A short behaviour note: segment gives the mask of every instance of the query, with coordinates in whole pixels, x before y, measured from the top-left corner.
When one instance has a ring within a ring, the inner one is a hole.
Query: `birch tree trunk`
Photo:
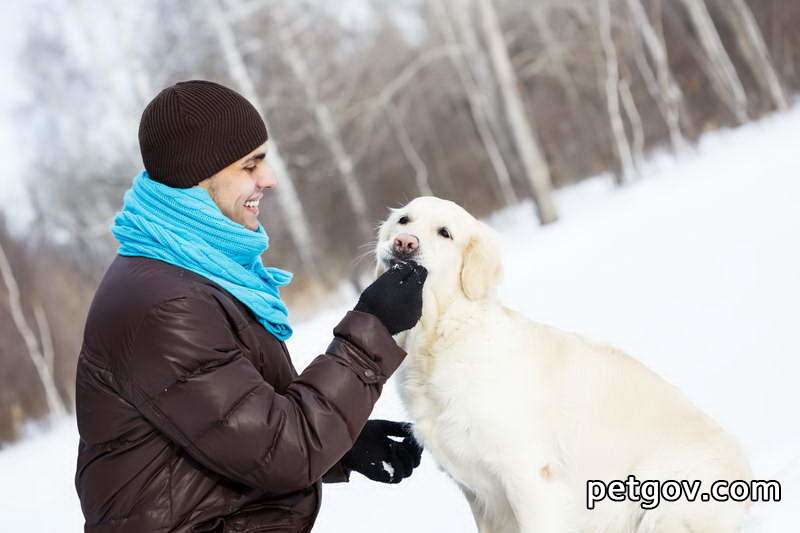
[[[0,245],[0,272],[7,289],[9,307],[15,327],[23,339],[30,359],[34,366],[44,390],[46,402],[50,413],[57,416],[64,416],[67,412],[65,405],[59,394],[55,380],[52,366],[48,365],[47,358],[40,348],[40,343],[26,319],[23,310],[19,288],[15,277],[2,245]]]
[[[657,91],[653,90],[652,75],[646,57],[641,53],[637,53],[637,63],[651,94],[658,103],[662,115],[667,125],[673,150],[677,152],[683,150],[687,144],[684,136],[680,129],[683,95],[670,70],[666,48],[662,40],[657,33],[642,5],[640,0],[627,0],[628,5],[635,25],[641,33],[645,45],[656,66]],[[641,52],[638,45],[637,52]]]
[[[574,108],[578,108],[580,98],[573,79],[566,67],[564,62],[562,48],[558,41],[554,35],[548,20],[549,6],[542,2],[537,2],[531,9],[531,15],[537,32],[544,43],[545,47],[545,51],[551,62],[557,79],[567,95],[571,106]]]
[[[37,303],[34,306],[34,314],[41,341],[42,352],[45,365],[52,370],[54,370],[55,360],[55,351],[50,330],[49,323],[46,313],[41,304]]]
[[[415,181],[419,191],[422,196],[433,196],[433,192],[430,185],[428,169],[415,147],[402,120],[401,116],[391,98],[386,104],[385,110],[397,138],[408,161],[411,165],[415,172]]]
[[[635,175],[635,166],[620,110],[620,104],[619,71],[617,55],[611,32],[611,25],[610,10],[608,0],[597,0],[599,33],[605,61],[606,78],[604,83],[606,96],[607,107],[616,150],[622,166],[622,173],[616,177],[617,184],[621,184]]]
[[[644,153],[645,137],[643,125],[640,114],[637,107],[627,78],[624,77],[620,80],[619,89],[620,98],[627,117],[631,126],[633,138],[632,147],[632,151],[634,167],[637,175],[641,175],[642,165],[644,158]]]
[[[374,235],[369,220],[366,201],[354,170],[355,166],[352,158],[345,148],[341,139],[341,134],[329,108],[320,98],[316,83],[309,71],[307,64],[294,43],[293,37],[286,29],[286,24],[280,22],[275,26],[281,45],[281,52],[295,77],[300,81],[309,105],[319,126],[321,134],[333,157],[338,171],[344,183],[347,196],[356,219],[356,225],[361,238],[365,240],[372,239]]]
[[[453,65],[456,70],[468,100],[472,117],[481,140],[494,170],[505,205],[515,205],[518,200],[512,184],[509,172],[491,125],[491,112],[489,104],[470,70],[464,54],[451,55]],[[445,0],[433,0],[432,5],[443,31],[446,42],[450,46],[458,46],[458,37],[446,9]]]
[[[303,211],[302,205],[289,172],[278,148],[277,143],[273,140],[267,154],[267,159],[277,178],[278,184],[275,188],[278,194],[279,202],[286,215],[285,223],[296,246],[303,267],[317,283],[322,281],[316,262],[312,233]],[[245,98],[251,102],[262,116],[266,118],[253,82],[237,46],[233,30],[217,0],[204,0],[208,15],[208,19],[212,24],[220,43],[226,64],[230,75]]]
[[[474,15],[475,1],[445,0],[448,7],[456,34],[455,38],[464,52],[461,59],[475,83],[482,105],[486,112],[486,119],[507,168],[509,168],[513,157],[517,157],[513,147],[515,143],[502,118],[503,112],[495,76],[492,69],[491,60],[485,46],[480,41],[480,30],[477,26]]]
[[[703,0],[682,0],[687,10],[708,59],[709,76],[716,91],[732,112],[739,123],[747,122],[747,99],[745,91],[732,62],[723,45],[705,4]]]
[[[549,168],[540,148],[532,125],[526,113],[523,100],[518,88],[518,82],[509,57],[498,18],[491,0],[477,0],[483,24],[483,29],[489,50],[491,60],[503,98],[507,119],[511,127],[518,153],[521,159],[531,187],[532,196],[537,209],[539,219],[542,224],[547,224],[558,220],[557,211],[552,199],[552,186]]]
[[[788,110],[789,103],[778,75],[775,70],[765,41],[752,12],[744,0],[726,0],[720,3],[731,25],[734,29],[738,44],[752,71],[756,80],[770,96],[776,108],[781,111]]]

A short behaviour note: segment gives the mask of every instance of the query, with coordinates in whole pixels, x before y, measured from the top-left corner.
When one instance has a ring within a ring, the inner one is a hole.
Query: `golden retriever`
[[[399,371],[400,394],[415,424],[415,434],[445,472],[458,484],[468,501],[480,532],[568,533],[734,533],[746,516],[747,503],[674,499],[674,492],[655,492],[656,483],[700,480],[705,493],[716,480],[750,480],[749,464],[736,441],[686,399],[681,392],[634,359],[613,348],[532,321],[501,304],[495,293],[501,278],[501,253],[493,230],[453,202],[423,196],[392,212],[380,227],[376,249],[377,275],[398,261],[415,260],[429,271],[423,294],[423,314],[416,327],[396,337],[409,354]],[[647,482],[650,499],[632,492],[620,499],[619,486]],[[609,484],[606,498],[598,501],[604,490],[599,481]]]

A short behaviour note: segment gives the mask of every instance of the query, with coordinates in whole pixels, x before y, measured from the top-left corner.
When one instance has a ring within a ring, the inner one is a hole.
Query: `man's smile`
[[[250,199],[244,202],[244,207],[249,211],[257,215],[259,212],[259,203],[263,195],[258,195],[258,196]]]

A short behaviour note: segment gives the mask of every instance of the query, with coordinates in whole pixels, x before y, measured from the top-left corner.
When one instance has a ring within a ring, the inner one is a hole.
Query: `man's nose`
[[[416,251],[419,246],[419,242],[416,236],[408,234],[401,234],[394,238],[393,248],[396,253],[403,254],[410,254]]]
[[[273,171],[268,164],[265,162],[263,162],[261,171],[258,176],[256,183],[260,189],[269,188],[274,188],[277,183],[274,177]]]

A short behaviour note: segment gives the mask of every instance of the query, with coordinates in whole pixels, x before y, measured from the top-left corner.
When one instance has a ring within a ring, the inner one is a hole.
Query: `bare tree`
[[[28,32],[26,43],[28,58],[43,63],[27,83],[34,93],[32,109],[26,111],[29,121],[47,125],[31,129],[31,146],[44,142],[49,147],[36,155],[42,180],[31,181],[29,197],[38,218],[30,233],[57,234],[59,239],[71,241],[71,255],[80,259],[82,271],[98,277],[115,244],[109,230],[123,191],[130,185],[129,178],[142,166],[135,134],[144,102],[152,96],[153,76],[162,72],[161,63],[145,64],[153,42],[149,37],[155,1],[145,0],[135,6],[84,0],[69,3],[57,2],[42,11],[40,18],[50,21],[36,25],[50,30]],[[80,112],[69,112],[76,104],[81,106]],[[87,164],[87,154],[91,154],[91,164]],[[185,63],[189,59],[177,53]]]
[[[52,365],[52,356],[43,354],[40,343],[29,324],[24,313],[19,286],[2,245],[0,245],[0,273],[7,289],[8,297],[8,305],[11,312],[12,318],[18,332],[23,339],[30,359],[34,366],[40,381],[44,389],[46,402],[50,413],[57,416],[64,416],[67,412],[65,405],[58,392]]]
[[[322,279],[318,270],[314,252],[315,246],[310,227],[304,213],[302,205],[287,167],[276,143],[274,141],[267,152],[268,160],[280,183],[277,189],[279,202],[287,217],[287,227],[296,246],[303,267],[318,284]],[[266,116],[261,107],[259,97],[240,51],[237,46],[235,37],[228,15],[219,4],[217,0],[206,0],[204,4],[209,14],[208,19],[213,26],[220,43],[229,73],[240,91],[256,108],[262,116]]]
[[[706,68],[713,85],[719,96],[732,112],[739,123],[744,123],[748,120],[747,105],[747,96],[741,81],[729,56],[722,43],[718,32],[703,0],[681,0],[685,6],[705,52],[707,61]]]
[[[620,79],[619,88],[620,99],[631,126],[632,134],[632,151],[634,166],[638,175],[641,175],[641,167],[644,160],[644,154],[645,136],[643,122],[630,87],[629,77],[624,76]]]
[[[128,108],[132,94],[131,85],[125,85],[120,74],[125,67],[125,62],[115,61],[116,48],[99,44],[99,32],[105,29],[104,25],[96,23],[97,18],[106,18],[107,13],[103,10],[98,10],[86,0],[77,0],[70,9],[64,10],[61,22],[64,28],[68,44],[84,62],[91,56],[97,67],[103,75],[99,82],[115,94],[120,108]],[[131,164],[136,164],[138,155],[132,147],[130,133],[136,131],[137,124],[133,115],[115,111],[109,115],[106,124],[106,140],[108,144],[113,145],[117,158],[122,156]]]
[[[655,65],[657,73],[654,77],[638,40],[635,45],[636,60],[640,71],[647,84],[650,93],[657,103],[667,125],[673,150],[678,151],[683,149],[686,145],[686,141],[680,127],[681,121],[681,112],[683,97],[681,89],[675,81],[669,66],[666,47],[650,21],[642,5],[640,0],[627,0],[628,6],[631,13],[633,22],[640,32],[645,45]]]
[[[34,306],[34,314],[41,341],[42,353],[45,365],[50,368],[52,374],[55,367],[55,350],[52,339],[49,322],[45,311],[42,305],[37,302]]]
[[[415,181],[420,194],[424,196],[433,196],[433,191],[430,184],[427,166],[414,145],[403,122],[401,115],[393,101],[389,100],[386,105],[386,113],[388,117],[396,136],[409,163],[415,171]]]
[[[474,123],[496,175],[499,187],[506,205],[515,205],[518,201],[511,181],[510,174],[491,125],[491,117],[492,111],[489,103],[470,70],[468,62],[464,54],[451,55],[451,60],[466,94]],[[442,29],[447,45],[454,47],[459,46],[458,38],[445,4],[445,0],[432,0],[432,6]],[[471,46],[465,42],[464,47]]]
[[[618,175],[616,179],[619,185],[636,174],[636,169],[625,129],[624,123],[620,110],[620,83],[618,57],[612,35],[609,0],[597,0],[599,32],[603,50],[606,75],[604,83],[607,107],[616,150],[622,166],[622,173]]]
[[[474,1],[470,0],[466,2],[453,0],[446,0],[456,33],[456,41],[463,52],[462,57],[462,62],[467,68],[473,79],[485,113],[486,122],[505,165],[512,175],[511,169],[516,161],[515,144],[513,135],[502,118],[505,114],[504,107],[492,64],[492,60],[486,46],[481,41],[481,30],[475,20]],[[498,174],[499,179],[503,180],[502,174]]]
[[[369,220],[366,201],[354,169],[353,159],[344,146],[339,128],[329,107],[321,98],[317,86],[317,81],[313,79],[306,62],[295,43],[295,35],[288,29],[289,21],[285,17],[275,25],[280,44],[280,53],[303,88],[309,106],[313,113],[324,141],[333,156],[337,168],[344,183],[347,196],[355,218],[357,228],[362,239],[372,239],[373,233]]]
[[[557,79],[559,83],[565,91],[571,106],[576,107],[579,105],[579,96],[574,79],[566,67],[564,57],[563,44],[557,39],[552,30],[549,18],[550,11],[552,7],[549,2],[536,2],[532,6],[530,11],[536,30],[543,42],[545,54],[550,63]]]
[[[748,63],[753,74],[758,83],[770,96],[776,108],[781,111],[788,109],[789,104],[781,82],[775,70],[765,41],[752,12],[744,0],[726,0],[719,3],[733,28],[739,47]]]
[[[556,221],[558,216],[551,192],[552,186],[549,168],[538,142],[531,122],[526,112],[522,96],[518,87],[518,82],[506,46],[497,14],[491,0],[478,0],[478,5],[483,23],[483,29],[491,60],[503,98],[506,117],[511,127],[519,155],[525,169],[540,222],[546,224]]]

